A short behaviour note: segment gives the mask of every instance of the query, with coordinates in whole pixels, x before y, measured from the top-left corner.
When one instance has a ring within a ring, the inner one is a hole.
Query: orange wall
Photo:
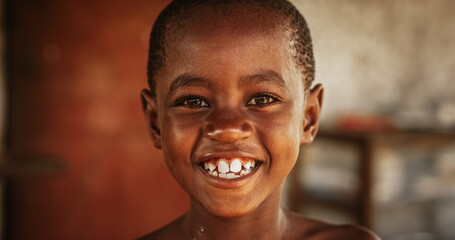
[[[163,225],[184,212],[188,207],[188,198],[171,177],[163,161],[160,151],[154,149],[146,131],[140,104],[139,93],[146,85],[147,38],[154,19],[168,1],[106,1],[48,0],[44,1],[16,0],[11,2],[12,25],[11,42],[12,66],[10,80],[11,90],[11,153],[16,154],[50,154],[60,156],[67,166],[64,172],[44,176],[40,175],[20,178],[13,181],[11,186],[8,229],[11,239],[133,239]]]

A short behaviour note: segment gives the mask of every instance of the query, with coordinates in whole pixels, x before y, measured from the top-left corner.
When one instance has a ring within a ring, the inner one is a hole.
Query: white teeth
[[[241,177],[238,175],[233,174],[235,173],[230,173],[224,174],[226,173],[220,173],[218,177],[228,179],[232,179]]]
[[[219,160],[218,167],[218,172],[222,173],[226,173],[229,172],[229,166],[225,161],[221,160],[220,162]]]
[[[245,170],[241,170],[240,175],[241,176],[247,175],[246,174]]]
[[[214,164],[210,163],[208,165],[210,171],[214,171],[216,167]]]
[[[251,165],[251,162],[248,162],[244,165],[245,169],[250,169]]]
[[[204,165],[205,170],[212,171],[214,171],[216,167],[216,166],[211,163],[205,162]]]
[[[234,178],[235,174],[233,173],[229,173],[227,174],[226,175],[228,179]]]
[[[240,172],[242,169],[242,165],[240,161],[241,160],[235,159],[231,162],[230,169],[230,171],[236,173]]]
[[[217,166],[211,162],[204,162],[204,168],[209,175],[216,177],[228,179],[238,178],[246,175],[250,174],[255,167],[255,161],[245,161],[243,165],[240,159],[234,158],[229,165],[226,160],[219,160]]]

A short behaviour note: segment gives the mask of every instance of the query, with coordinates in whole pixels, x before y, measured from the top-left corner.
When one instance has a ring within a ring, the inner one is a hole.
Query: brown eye
[[[247,105],[264,106],[265,106],[278,102],[279,100],[277,97],[270,94],[259,94],[250,99],[247,103]]]
[[[181,106],[189,108],[202,108],[207,107],[209,106],[208,102],[204,99],[200,97],[194,96],[187,96],[189,97],[184,97],[184,98],[177,101],[176,106]]]

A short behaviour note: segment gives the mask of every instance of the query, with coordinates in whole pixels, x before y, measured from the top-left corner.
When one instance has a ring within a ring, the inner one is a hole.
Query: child
[[[355,226],[335,226],[302,217],[281,208],[282,192],[285,178],[296,162],[300,145],[311,143],[317,132],[323,93],[322,85],[311,86],[314,76],[314,64],[311,40],[307,26],[303,18],[293,5],[284,0],[199,0],[193,1],[175,0],[159,16],[151,32],[148,72],[150,90],[142,90],[142,97],[145,115],[151,137],[156,147],[162,149],[166,163],[172,175],[190,196],[191,206],[188,212],[170,224],[140,239],[370,239],[377,239],[372,233]]]

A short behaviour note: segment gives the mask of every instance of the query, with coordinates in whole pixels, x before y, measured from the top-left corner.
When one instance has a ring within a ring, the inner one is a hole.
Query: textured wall
[[[165,1],[106,1],[14,0],[12,4],[12,96],[12,129],[11,150],[13,154],[58,155],[67,166],[66,170],[60,173],[16,178],[12,183],[9,208],[12,214],[8,223],[11,239],[132,239],[161,226],[185,211],[188,206],[186,194],[179,188],[168,172],[159,151],[154,148],[146,131],[139,95],[142,88],[146,87],[146,66],[148,33],[157,14],[165,6]]]
[[[400,122],[398,124],[419,127],[430,127],[434,124],[455,129],[455,86],[454,82],[455,70],[455,29],[452,25],[455,21],[455,1],[449,0],[328,0],[295,0],[293,1],[304,14],[309,24],[313,36],[316,60],[316,80],[323,83],[326,88],[323,122],[329,126],[341,112],[379,113],[390,114]],[[437,119],[431,119],[435,114]]]

